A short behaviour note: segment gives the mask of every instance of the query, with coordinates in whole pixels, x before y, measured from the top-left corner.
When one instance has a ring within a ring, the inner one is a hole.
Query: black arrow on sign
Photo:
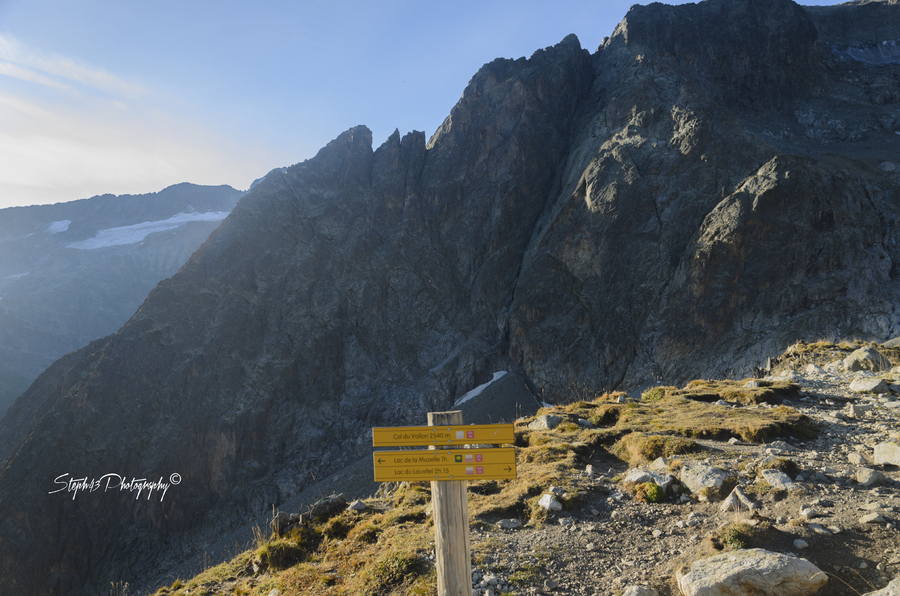
[[[379,457],[378,463],[383,463],[384,460],[380,458]]]
[[[512,468],[510,466],[506,466],[508,467],[504,469],[508,472],[511,472]]]

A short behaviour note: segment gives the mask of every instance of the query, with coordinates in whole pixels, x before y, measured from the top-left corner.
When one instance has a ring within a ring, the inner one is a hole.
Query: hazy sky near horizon
[[[406,0],[364,1],[207,0],[138,2],[105,0],[0,0],[0,207],[65,202],[105,193],[128,194],[155,192],[175,183],[226,184],[243,189],[270,170],[305,160],[346,129],[363,123],[372,130],[376,148],[397,128],[402,134],[417,129],[430,136],[445,118],[478,68],[497,57],[520,58],[574,33],[592,53],[634,4],[632,0],[517,1],[433,3]],[[836,4],[838,0],[818,0],[800,4]]]

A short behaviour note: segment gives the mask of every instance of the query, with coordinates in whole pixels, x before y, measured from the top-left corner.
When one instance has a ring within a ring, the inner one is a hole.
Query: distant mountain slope
[[[207,187],[182,183],[148,195],[105,196],[51,205],[0,209],[0,415],[52,361],[118,329],[130,317],[157,282],[174,274],[229,213],[243,193],[227,186]]]
[[[696,4],[635,6],[595,54],[584,51],[574,35],[526,59],[493,61],[478,71],[435,136],[395,133],[376,149],[365,126],[350,128],[308,161],[271,173],[255,186],[177,274],[159,284],[121,330],[60,359],[45,371],[0,422],[0,594],[93,594],[113,580],[146,585],[208,542],[303,491],[312,475],[324,476],[371,450],[370,426],[421,424],[427,411],[448,409],[457,398],[501,369],[521,374],[544,401],[566,400],[579,392],[638,386],[661,376],[670,384],[707,375],[744,375],[795,340],[855,336],[881,340],[900,334],[900,109],[900,64],[847,50],[869,44],[871,23],[893,23],[884,40],[900,39],[900,3],[876,2],[807,11],[788,0],[709,0]],[[114,490],[53,492],[61,475],[95,480],[109,473],[154,480],[180,479],[163,495]],[[840,30],[840,46],[826,32]]]

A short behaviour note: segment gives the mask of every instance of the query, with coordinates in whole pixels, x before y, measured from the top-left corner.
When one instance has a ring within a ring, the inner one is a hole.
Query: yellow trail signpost
[[[434,515],[436,562],[438,581],[438,596],[468,596],[472,593],[471,580],[471,562],[466,485],[466,480],[516,479],[515,448],[480,447],[486,445],[514,444],[514,425],[508,424],[462,426],[462,411],[428,413],[428,427],[389,427],[373,428],[373,447],[428,446],[429,450],[377,451],[373,453],[375,482],[430,480]],[[476,448],[458,448],[462,445],[476,445]]]

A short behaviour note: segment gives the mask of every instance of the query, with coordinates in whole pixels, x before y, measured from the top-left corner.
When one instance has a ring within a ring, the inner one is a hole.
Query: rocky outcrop
[[[579,390],[639,386],[662,374],[669,383],[718,373],[743,374],[797,339],[842,334],[883,340],[900,334],[897,268],[900,185],[880,164],[898,151],[891,106],[868,95],[869,64],[836,62],[808,13],[787,0],[747,1],[713,0],[693,5],[635,7],[599,51],[590,56],[574,37],[520,60],[495,60],[477,72],[447,119],[427,143],[423,133],[394,134],[374,151],[370,130],[355,126],[304,163],[273,171],[257,184],[179,272],[158,285],[131,320],[116,333],[63,358],[47,370],[0,422],[0,444],[15,445],[0,475],[0,589],[18,594],[89,593],[113,580],[143,585],[210,539],[300,492],[307,482],[369,452],[371,426],[418,424],[500,370],[517,370],[542,401],[577,398]],[[165,498],[135,499],[127,489],[88,491],[56,482],[110,474],[170,482]]]

